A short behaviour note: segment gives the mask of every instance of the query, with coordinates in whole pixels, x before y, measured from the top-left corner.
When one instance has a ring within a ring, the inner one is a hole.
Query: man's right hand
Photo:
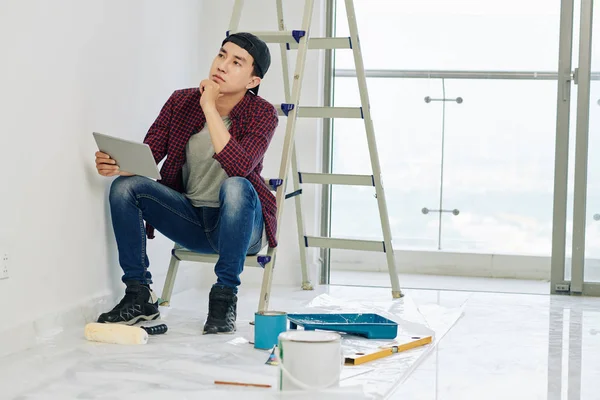
[[[121,171],[117,165],[115,160],[111,158],[108,154],[99,151],[95,153],[96,159],[96,167],[99,174],[103,176],[110,177],[119,175],[122,176],[130,176],[135,175],[124,171]]]

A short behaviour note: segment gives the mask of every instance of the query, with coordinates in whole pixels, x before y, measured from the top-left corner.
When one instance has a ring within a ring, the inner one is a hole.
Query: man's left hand
[[[216,100],[223,95],[220,92],[220,85],[210,79],[206,79],[200,82],[200,94],[201,92],[200,104],[204,111],[207,106],[211,107],[215,107]]]

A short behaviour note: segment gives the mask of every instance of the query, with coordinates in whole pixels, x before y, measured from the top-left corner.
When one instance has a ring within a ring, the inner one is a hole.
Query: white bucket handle
[[[341,378],[337,377],[333,380],[327,384],[322,386],[312,387],[299,380],[292,375],[284,366],[282,361],[279,357],[277,349],[275,352],[275,357],[279,368],[289,380],[291,380],[293,384],[300,387],[305,390],[323,390],[328,388],[334,385]],[[343,355],[342,360],[343,362]]]

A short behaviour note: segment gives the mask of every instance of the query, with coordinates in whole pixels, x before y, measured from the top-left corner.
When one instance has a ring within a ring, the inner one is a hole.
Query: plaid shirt
[[[229,130],[231,137],[228,143],[219,154],[213,154],[213,158],[217,160],[228,175],[244,177],[250,181],[257,192],[261,202],[267,238],[270,247],[277,247],[276,234],[277,225],[276,214],[276,198],[260,174],[263,168],[262,161],[279,121],[276,109],[268,101],[252,94],[246,94],[242,100],[232,109],[229,115],[231,126]],[[161,169],[161,183],[181,193],[184,189],[182,174],[182,168],[185,163],[185,147],[192,134],[200,131],[207,121],[200,105],[200,93],[198,88],[176,90],[164,105],[155,121],[150,128],[144,140],[150,147],[157,164],[166,156],[167,157]],[[154,228],[147,223],[146,230],[149,239],[153,238]]]

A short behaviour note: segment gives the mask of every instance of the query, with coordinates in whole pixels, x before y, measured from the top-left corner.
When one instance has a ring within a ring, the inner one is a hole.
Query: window
[[[541,78],[556,71],[558,60],[560,2],[539,0],[523,2],[469,1],[357,1],[355,5],[362,50],[367,70],[394,70],[398,77],[368,77],[368,87],[394,245],[397,249],[421,249],[550,256],[551,249],[557,80]],[[374,187],[334,186],[332,190],[332,237],[382,238]],[[333,169],[335,173],[371,174],[371,169],[363,120],[336,120],[333,129]],[[360,102],[356,78],[337,76],[334,85],[334,106],[358,106]],[[426,78],[425,71],[461,72],[467,78],[477,71],[488,79]],[[354,70],[351,52],[340,49],[335,56],[335,70]],[[336,36],[349,35],[343,1],[338,1]],[[408,71],[419,74],[421,78],[409,77]],[[517,79],[506,79],[522,70]]]

